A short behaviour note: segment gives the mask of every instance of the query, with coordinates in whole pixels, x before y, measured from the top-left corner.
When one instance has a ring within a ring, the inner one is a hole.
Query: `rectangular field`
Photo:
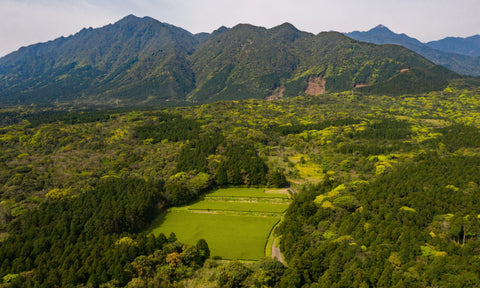
[[[242,215],[228,215],[220,213],[195,213],[185,210],[172,210],[164,216],[162,223],[151,232],[156,236],[163,232],[167,237],[171,232],[175,233],[179,241],[189,244],[195,244],[198,240],[202,238],[206,240],[211,251],[211,256],[220,256],[224,259],[255,260],[259,260],[264,256],[265,246],[272,227],[280,220],[280,216],[276,217],[265,217]]]
[[[230,211],[253,212],[278,213],[282,213],[288,208],[289,204],[287,203],[276,203],[254,202],[235,202],[213,201],[202,201],[189,206],[188,210],[207,210],[214,211],[212,210],[223,211]]]
[[[266,193],[264,188],[223,188],[207,194],[205,196],[206,198],[211,197],[223,197],[256,198],[277,198],[288,199],[288,195],[284,193]]]

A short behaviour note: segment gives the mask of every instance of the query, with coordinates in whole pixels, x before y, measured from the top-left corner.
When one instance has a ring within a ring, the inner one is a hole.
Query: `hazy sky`
[[[469,36],[480,33],[480,0],[237,0],[233,1],[229,0],[0,0],[0,57],[21,47],[73,34],[85,27],[98,27],[113,23],[127,15],[150,16],[160,21],[181,27],[193,33],[210,32],[223,25],[230,27],[240,23],[248,23],[269,28],[289,21],[300,30],[314,33],[333,30],[343,32],[358,30],[365,31],[379,24],[384,24],[396,33],[405,33],[424,42],[443,38],[449,36]]]

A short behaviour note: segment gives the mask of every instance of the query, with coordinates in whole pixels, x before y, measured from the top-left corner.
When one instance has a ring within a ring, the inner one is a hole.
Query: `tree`
[[[196,247],[201,258],[202,262],[209,258],[210,256],[210,251],[207,242],[203,239],[199,239],[196,244]]]
[[[288,186],[288,182],[283,172],[283,171],[277,169],[272,172],[270,176],[270,181],[269,186],[277,188],[282,188]]]
[[[241,287],[242,282],[253,272],[240,262],[235,261],[228,264],[225,269],[220,275],[218,281],[219,286],[223,288],[223,287],[228,288],[234,288]]]
[[[173,243],[177,241],[177,238],[174,232],[171,232],[169,236],[167,241],[169,242],[167,243]]]
[[[273,287],[278,282],[279,282],[285,271],[286,267],[280,262],[276,260],[268,259],[264,259],[258,264],[258,269],[255,273],[256,278],[255,283],[256,287]]]

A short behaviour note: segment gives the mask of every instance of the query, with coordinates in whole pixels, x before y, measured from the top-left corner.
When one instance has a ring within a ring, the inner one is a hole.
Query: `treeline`
[[[46,202],[35,209],[25,213],[9,225],[10,236],[0,244],[0,276],[11,281],[20,287],[74,287],[79,284],[97,287],[102,283],[112,281],[123,286],[134,277],[142,275],[138,270],[140,266],[135,266],[132,262],[137,263],[139,255],[151,255],[159,266],[166,265],[174,269],[183,264],[188,266],[201,264],[208,256],[208,247],[205,242],[196,248],[177,243],[174,234],[167,239],[162,234],[157,238],[143,234],[135,234],[145,229],[162,208],[166,206],[163,182],[148,182],[137,179],[119,179],[115,178],[102,181],[95,190],[83,192],[77,196]],[[169,261],[169,255],[177,258]]]
[[[261,158],[257,155],[257,151],[252,143],[246,142],[231,143],[227,141],[223,142],[225,138],[219,134],[208,134],[201,136],[196,140],[192,140],[183,147],[179,155],[177,165],[177,173],[168,180],[166,184],[166,192],[168,203],[176,206],[185,204],[197,198],[199,194],[216,186],[267,186],[279,188],[289,186],[282,169],[277,169],[269,172],[268,167]]]
[[[367,185],[357,187],[340,185],[331,179],[327,179],[320,185],[301,192],[292,203],[279,230],[282,236],[281,248],[288,260],[289,266],[281,280],[279,287],[476,287],[480,285],[480,267],[478,263],[480,222],[478,218],[480,207],[478,198],[480,177],[475,171],[480,167],[480,157],[441,157],[435,154],[422,155],[413,162],[400,167]]]
[[[198,173],[200,172],[207,173],[212,177],[212,183],[220,186],[237,185],[245,185],[264,186],[268,184],[274,187],[284,187],[288,185],[285,176],[281,170],[269,171],[268,167],[258,155],[256,149],[252,143],[246,141],[232,142],[225,141],[225,137],[219,133],[208,133],[190,141],[182,148],[177,160],[177,172]],[[215,160],[209,160],[210,156],[214,156]]]

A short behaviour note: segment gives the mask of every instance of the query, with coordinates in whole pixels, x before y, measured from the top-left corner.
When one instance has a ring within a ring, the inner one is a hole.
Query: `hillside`
[[[398,34],[393,32],[383,25],[380,25],[366,32],[356,31],[345,34],[346,36],[361,41],[378,44],[393,44],[403,46],[421,55],[436,64],[441,65],[451,70],[464,75],[476,76],[480,76],[480,58],[475,55],[464,55],[464,53],[455,53],[454,49],[435,49],[442,44],[428,43],[425,44],[404,34]]]
[[[117,99],[131,103],[152,102],[170,99],[182,100],[194,86],[195,80],[187,56],[192,53],[198,41],[192,34],[179,28],[159,22],[151,18],[139,18],[130,15],[114,24],[97,29],[85,29],[72,36],[23,48],[0,59],[0,97],[4,102],[16,104],[78,101],[87,103],[92,102],[108,103]]]
[[[224,34],[201,43],[193,56],[194,70],[197,77],[197,89],[190,95],[191,99],[198,101],[208,101],[224,99],[265,98],[279,98],[283,96],[295,96],[309,91],[309,87],[316,86],[316,93],[346,91],[359,84],[368,85],[384,82],[396,75],[404,68],[416,67],[423,70],[434,66],[431,63],[409,51],[397,46],[384,46],[370,45],[351,40],[336,32],[326,32],[315,35],[299,31],[289,23],[269,29],[247,25],[237,25]]]
[[[326,32],[315,35],[300,31],[288,23],[270,29],[244,24],[229,29],[222,27],[210,34],[204,33],[194,35],[182,29],[147,17],[141,18],[130,15],[116,23],[97,29],[85,29],[71,36],[23,48],[0,59],[0,98],[3,105],[33,104],[54,105],[58,104],[139,106],[148,105],[175,105],[181,103],[200,103],[229,99],[264,98],[273,99],[289,96],[345,91],[358,86],[368,86],[382,83],[399,74],[402,69],[433,69],[433,64],[418,55],[399,46],[378,46],[354,41],[336,32]],[[433,84],[429,90],[442,90],[449,79],[442,74],[442,81]],[[398,91],[385,90],[380,93],[398,93]]]

